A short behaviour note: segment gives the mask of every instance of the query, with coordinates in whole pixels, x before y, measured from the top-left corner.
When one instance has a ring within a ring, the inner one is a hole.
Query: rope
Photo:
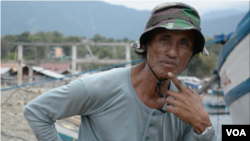
[[[168,79],[161,80],[159,79],[152,69],[149,65],[147,61],[147,57],[146,59],[146,62],[149,67],[151,71],[157,79],[157,86],[156,85],[155,92],[160,96],[158,97],[162,97],[160,98],[165,97],[161,94],[160,87],[162,83],[162,81],[164,81]],[[157,87],[159,89],[159,91],[157,91]]]

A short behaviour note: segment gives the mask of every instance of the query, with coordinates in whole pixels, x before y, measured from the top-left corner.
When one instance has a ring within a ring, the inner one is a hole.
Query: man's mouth
[[[177,64],[175,62],[171,61],[163,61],[164,65],[164,66],[171,67],[177,67]]]

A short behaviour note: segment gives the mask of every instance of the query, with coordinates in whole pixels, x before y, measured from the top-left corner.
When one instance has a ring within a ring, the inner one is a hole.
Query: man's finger
[[[172,90],[168,90],[166,93],[167,96],[170,96],[177,100],[179,100],[179,93],[176,92]]]
[[[176,110],[175,107],[173,107],[169,105],[167,107],[166,105],[166,109],[169,113],[170,112],[174,114]]]
[[[168,74],[169,80],[170,78],[175,85],[179,91],[180,92],[181,91],[182,92],[184,87],[182,83],[172,72],[168,72]]]
[[[187,86],[187,88],[190,92],[194,94],[198,95],[200,95],[196,93],[191,87],[192,86]]]
[[[166,102],[168,105],[172,105],[175,106],[175,100],[169,97],[166,98]]]
[[[194,92],[192,88],[190,88],[192,87],[188,85],[187,88],[190,92]]]
[[[170,105],[169,105],[167,106],[166,107],[166,111],[170,112],[177,116],[177,117],[182,114],[181,110],[177,107],[174,107]]]
[[[173,105],[175,107],[180,107],[181,104],[180,101],[174,99],[170,97],[167,97],[166,99],[166,103],[169,105]]]

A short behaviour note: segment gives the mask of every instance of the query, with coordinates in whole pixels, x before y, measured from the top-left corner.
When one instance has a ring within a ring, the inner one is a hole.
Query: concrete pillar
[[[29,83],[33,83],[33,72],[32,65],[30,65],[29,68]]]
[[[117,54],[115,46],[113,46],[113,60],[114,58],[117,59]]]
[[[23,46],[22,45],[18,45],[18,73],[17,71],[18,79],[18,86],[22,85],[22,80],[23,70],[22,66],[23,62]]]
[[[82,71],[82,65],[80,64],[77,65],[78,69],[77,67],[78,71],[78,73],[81,73]]]
[[[126,62],[131,62],[131,57],[130,46],[128,45],[126,45]],[[131,65],[131,64],[127,64],[126,67],[132,66]]]
[[[76,72],[76,62],[77,56],[76,52],[77,48],[74,44],[72,47],[72,64],[71,62],[72,69],[71,67],[72,74],[75,74]],[[72,76],[72,78],[73,78],[73,77]]]
[[[89,64],[86,64],[86,71],[89,71]]]

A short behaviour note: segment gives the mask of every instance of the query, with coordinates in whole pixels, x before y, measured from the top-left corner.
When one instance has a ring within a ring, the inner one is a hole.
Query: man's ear
[[[146,48],[144,44],[142,44],[141,48],[144,52],[146,49],[144,48]]]

